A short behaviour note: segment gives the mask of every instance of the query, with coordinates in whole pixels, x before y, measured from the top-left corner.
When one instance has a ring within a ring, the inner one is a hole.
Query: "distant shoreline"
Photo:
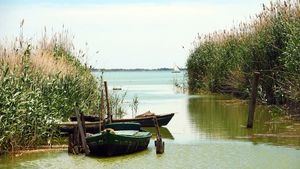
[[[95,72],[99,72],[104,71],[104,72],[119,71],[173,71],[173,69],[171,68],[164,68],[148,69],[142,68],[126,69],[120,69],[122,68],[116,69],[98,69],[92,68],[91,71]],[[180,68],[181,72],[182,71],[186,70],[186,68]]]

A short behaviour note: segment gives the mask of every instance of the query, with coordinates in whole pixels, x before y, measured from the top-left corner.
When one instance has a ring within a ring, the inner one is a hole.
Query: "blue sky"
[[[48,30],[58,31],[62,30],[62,24],[75,36],[74,43],[77,49],[82,49],[87,51],[88,56],[87,60],[82,60],[95,67],[102,68],[147,68],[170,67],[176,64],[184,68],[189,51],[193,47],[192,43],[198,34],[204,34],[218,30],[226,29],[230,29],[233,25],[237,25],[240,21],[249,20],[249,16],[253,15],[261,10],[262,3],[268,2],[268,0],[230,0],[198,1],[194,0],[184,1],[157,0],[153,1],[123,0],[98,1],[96,0],[69,0],[65,1],[53,0],[43,1],[33,0],[25,1],[9,0],[0,0],[0,39],[11,39],[18,34],[20,20],[25,19],[24,30],[24,34],[28,37],[39,38],[45,25]]]

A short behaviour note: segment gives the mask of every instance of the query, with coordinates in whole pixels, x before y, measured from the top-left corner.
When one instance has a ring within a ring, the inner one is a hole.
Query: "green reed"
[[[229,89],[241,92],[242,97],[249,97],[250,83],[254,71],[260,71],[261,77],[259,89],[259,95],[262,101],[271,104],[282,104],[292,100],[295,101],[300,101],[300,41],[299,37],[300,33],[300,6],[298,1],[288,1],[272,3],[268,6],[263,5],[263,11],[255,16],[250,23],[240,23],[238,27],[235,27],[230,30],[226,30],[198,37],[195,48],[190,55],[187,61],[188,78],[189,87],[191,92],[196,92],[200,90],[209,90],[213,92],[222,92]]]
[[[80,63],[79,58],[72,54],[70,48],[65,45],[71,43],[66,39],[63,40],[58,38],[63,36],[54,35],[50,40],[43,39],[38,45],[34,45],[20,38],[15,42],[13,46],[0,46],[0,141],[0,153],[18,150],[43,144],[46,144],[54,138],[58,136],[58,128],[57,124],[61,121],[66,120],[74,111],[75,106],[78,106],[80,110],[86,113],[94,113],[99,111],[100,87],[97,80],[93,76],[88,68]]]

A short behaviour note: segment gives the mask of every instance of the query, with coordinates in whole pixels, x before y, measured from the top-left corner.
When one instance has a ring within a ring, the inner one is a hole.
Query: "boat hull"
[[[156,127],[154,126],[153,117],[142,117],[144,118],[127,119],[113,119],[113,122],[133,122],[140,123],[142,127]],[[170,121],[174,115],[174,113],[170,113],[172,114],[162,115],[156,115],[157,120],[160,127],[163,126],[167,125]]]
[[[87,143],[89,147],[91,154],[91,155],[102,156],[112,156],[124,154],[128,154],[140,151],[147,149],[148,145],[150,141],[151,136],[150,132],[147,136],[141,137],[123,136],[115,134],[111,131],[104,131],[102,132],[96,136],[91,137],[87,137]]]
[[[153,122],[153,118],[152,116],[150,117],[145,117],[129,119],[113,119],[113,122],[133,122],[140,123],[142,127],[155,127]],[[171,114],[161,115],[156,115],[157,121],[158,119],[158,124],[161,128],[161,126],[166,126],[170,121],[173,118],[174,114],[175,113],[169,113]],[[86,122],[87,121],[91,122],[95,122],[99,121],[99,117],[97,116],[84,116]],[[70,117],[71,121],[76,121],[76,117]]]
[[[96,156],[113,156],[125,154],[129,154],[147,149],[149,142],[149,140],[147,144],[148,145],[136,143],[132,145],[128,146],[127,145],[111,144],[100,144],[102,145],[92,143],[88,144],[90,149],[90,154]]]

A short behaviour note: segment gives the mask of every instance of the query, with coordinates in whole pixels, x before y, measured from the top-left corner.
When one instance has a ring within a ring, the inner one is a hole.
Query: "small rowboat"
[[[128,119],[114,119],[111,121],[116,122],[131,122],[140,123],[142,127],[154,127],[153,118],[153,116],[156,116],[158,123],[159,127],[164,126],[168,124],[174,115],[174,113],[169,113],[171,114],[159,115],[141,116],[137,116],[136,118]],[[84,116],[85,121],[94,122],[98,122],[99,120],[99,116],[95,116],[87,115],[89,116]],[[74,116],[73,116],[69,118],[72,121],[76,121],[76,117]]]
[[[129,119],[113,119],[113,122],[131,122],[140,123],[142,127],[155,127],[154,124],[153,120],[153,116],[143,116],[141,117]],[[161,115],[154,115],[157,119],[159,127],[167,125],[174,115],[174,113],[169,113],[171,114]]]
[[[150,139],[152,135],[150,132],[144,131],[140,129],[141,125],[137,123],[112,123],[105,126],[106,129],[97,134],[94,134],[86,137],[86,140],[92,155],[112,156],[117,155],[124,154],[128,154],[147,149]]]

